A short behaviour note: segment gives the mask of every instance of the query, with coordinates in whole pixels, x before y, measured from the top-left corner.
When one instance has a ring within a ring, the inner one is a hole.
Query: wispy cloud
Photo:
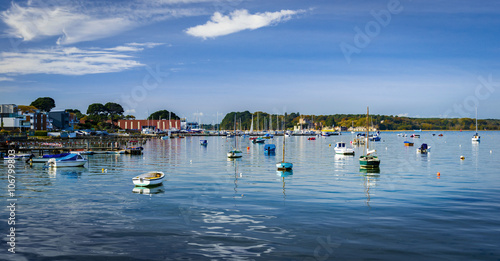
[[[294,15],[305,12],[304,10],[282,10],[278,12],[267,12],[263,13],[249,14],[247,10],[243,9],[231,12],[227,17],[218,12],[215,12],[209,21],[205,24],[196,26],[186,29],[186,33],[196,37],[200,37],[204,39],[209,38],[214,38],[220,36],[226,35],[249,29],[252,30],[271,25],[277,24],[277,23],[289,20]]]
[[[82,49],[74,47],[62,48],[62,47],[47,49],[31,49],[21,52],[4,52],[0,53],[0,73],[13,75],[30,74],[40,74],[81,75],[103,73],[117,72],[143,66],[140,62],[134,60],[134,57],[129,54],[124,54],[124,52],[138,52],[144,48],[131,47],[126,45],[117,47],[101,49],[100,48]],[[149,43],[153,46],[159,44]]]
[[[5,34],[11,37],[20,38],[24,41],[30,41],[46,37],[58,37],[57,44],[66,45],[86,41],[90,41],[115,35],[142,25],[171,18],[198,15],[204,11],[194,8],[182,8],[174,4],[201,2],[207,2],[202,0],[168,1],[130,1],[111,4],[103,3],[99,6],[95,3],[76,1],[71,0],[63,2],[57,1],[52,5],[39,1],[29,1],[25,7],[13,2],[9,9],[0,13],[0,19],[9,27]]]
[[[12,81],[15,79],[8,77],[0,77],[0,81]]]

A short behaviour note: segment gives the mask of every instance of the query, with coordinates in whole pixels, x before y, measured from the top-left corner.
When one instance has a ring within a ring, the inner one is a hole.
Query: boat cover
[[[66,156],[72,153],[60,153],[62,154],[47,155],[43,155],[42,159],[43,158],[61,158]]]
[[[273,150],[277,147],[273,144],[267,144],[264,146],[264,150]]]
[[[57,160],[61,161],[75,161],[79,155],[77,154],[70,154],[66,156]]]
[[[421,146],[422,151],[423,150],[426,150],[428,148],[427,144],[423,143]]]

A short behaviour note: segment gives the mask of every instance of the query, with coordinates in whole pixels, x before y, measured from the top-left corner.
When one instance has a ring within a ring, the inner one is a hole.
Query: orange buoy
[[[463,160],[466,158],[463,156],[461,156],[460,159]]]
[[[249,148],[251,147],[247,146],[247,150],[251,149]]]
[[[440,176],[440,172],[437,172],[437,176]]]

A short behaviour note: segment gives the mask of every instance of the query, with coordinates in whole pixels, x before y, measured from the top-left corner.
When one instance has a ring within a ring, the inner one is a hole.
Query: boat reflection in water
[[[70,179],[79,179],[81,176],[83,172],[81,167],[71,167],[62,169],[52,168],[47,168],[47,171],[49,175],[49,178],[55,178],[58,176]]]
[[[293,175],[293,170],[278,170],[280,171],[276,171],[277,175],[284,178],[285,177],[287,177]]]
[[[370,193],[370,187],[371,187],[375,186],[377,181],[380,176],[380,168],[366,169],[360,168],[360,172],[363,173],[363,184],[365,189],[366,199],[366,203],[369,208],[370,206],[370,202],[371,198]]]
[[[286,177],[289,181],[293,176],[293,170],[278,170],[277,172],[276,170],[277,175],[281,177],[282,182],[283,194],[283,200],[287,199],[286,198],[286,192],[285,183],[286,185],[285,179]]]
[[[143,194],[148,195],[164,193],[165,190],[163,185],[161,184],[160,184],[156,186],[151,186],[145,187],[135,186],[132,191],[134,193],[139,194]]]
[[[375,167],[375,168],[366,169],[364,168],[360,168],[359,172],[367,174],[366,176],[381,176],[377,174],[380,174],[380,169],[379,167]]]

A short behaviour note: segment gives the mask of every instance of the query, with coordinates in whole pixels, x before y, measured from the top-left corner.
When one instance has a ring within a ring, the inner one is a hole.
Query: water
[[[16,162],[17,192],[16,254],[9,254],[5,243],[0,259],[15,260],[322,260],[500,260],[500,174],[500,132],[482,132],[482,142],[475,145],[471,143],[472,132],[444,132],[444,137],[432,136],[430,132],[421,132],[421,139],[414,139],[415,147],[403,147],[404,138],[392,133],[382,133],[382,142],[369,143],[377,150],[381,165],[379,173],[362,173],[359,168],[358,158],[363,149],[357,148],[355,157],[339,157],[334,154],[335,141],[351,141],[351,133],[309,141],[306,136],[287,138],[287,161],[294,163],[293,174],[282,177],[275,167],[275,163],[281,160],[282,136],[268,141],[277,145],[276,156],[264,156],[263,145],[253,144],[247,139],[240,139],[244,158],[228,162],[226,154],[234,140],[220,137],[207,137],[208,147],[199,146],[199,136],[180,139],[147,141],[143,156],[119,155],[92,155],[86,168],[62,168],[52,171],[39,167],[27,168],[23,162]],[[167,175],[164,184],[150,190],[134,191],[131,177],[150,170],[161,170]],[[7,206],[7,179],[4,173],[0,182],[3,204]],[[0,230],[6,234],[9,228],[7,222],[8,210],[3,209]],[[425,142],[431,146],[431,154],[416,154],[416,148]],[[7,173],[7,166],[0,163],[0,172]]]

